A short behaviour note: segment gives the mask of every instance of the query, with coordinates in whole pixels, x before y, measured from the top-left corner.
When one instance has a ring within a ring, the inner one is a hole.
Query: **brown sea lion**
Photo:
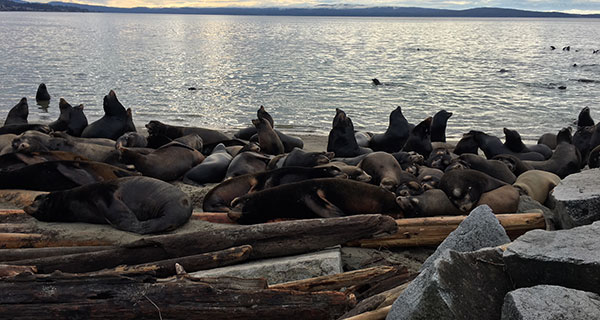
[[[461,215],[465,212],[460,211],[449,199],[442,189],[430,189],[419,195],[411,196],[400,196],[396,198],[396,200],[407,218],[436,216],[455,215]]]
[[[520,197],[519,191],[514,187],[510,185],[506,185],[495,189],[488,192],[483,193],[480,197],[477,206],[482,205],[488,205],[492,210],[496,214],[509,213],[513,213],[517,212],[519,203]]]
[[[277,134],[275,133],[267,119],[258,118],[260,119],[253,119],[252,121],[253,125],[257,128],[258,140],[261,151],[267,154],[276,155],[283,154],[284,150],[283,144]]]
[[[423,190],[426,190],[438,188],[440,181],[445,172],[439,169],[423,166],[419,166],[418,169],[417,181],[422,185]]]
[[[156,233],[173,230],[186,223],[191,215],[193,207],[188,196],[176,187],[168,183],[148,177],[128,177],[115,180],[91,184],[64,191],[59,191],[37,197],[32,205],[24,208],[26,212],[41,221],[74,222],[82,222],[100,224],[109,224],[118,229],[141,234]]]
[[[556,134],[550,133],[546,133],[541,136],[540,137],[537,142],[539,144],[543,144],[547,146],[551,149],[554,150],[556,147]]]
[[[5,118],[4,126],[13,125],[24,125],[28,124],[28,107],[27,100],[24,96],[9,112],[6,119]]]
[[[0,156],[0,170],[10,171],[25,167],[25,166],[48,161],[67,160],[88,161],[90,160],[78,155],[70,152],[60,151],[48,151],[46,152],[37,152],[29,153],[13,152],[1,155]]]
[[[496,160],[502,161],[505,165],[506,164],[509,169],[517,178],[521,174],[529,170],[533,170],[533,167],[515,156],[506,154],[500,154],[491,159]]]
[[[132,148],[136,147],[138,148],[142,148],[146,147],[148,142],[146,137],[136,132],[127,132],[117,139],[115,144],[115,148],[118,149],[121,147],[128,147]]]
[[[337,167],[330,166],[321,168],[291,167],[287,167],[268,171],[241,175],[224,181],[210,190],[205,196],[203,204],[203,210],[209,212],[227,212],[230,208],[231,202],[236,198],[247,194],[247,193],[259,191],[284,184],[302,181],[309,179],[329,177],[345,177],[344,173]]]
[[[445,173],[440,182],[439,188],[444,191],[452,203],[460,210],[464,212],[469,212],[479,201],[482,194],[500,187],[507,184],[503,181],[496,179],[482,172],[471,169],[465,169],[461,170],[452,170]]]
[[[527,164],[530,165],[535,169],[551,172],[557,175],[563,180],[569,174],[580,172],[581,155],[576,147],[572,143],[571,131],[567,128],[563,128],[557,135],[557,145],[553,155],[550,159],[543,161],[523,161]]]
[[[233,209],[227,214],[231,219],[241,224],[249,224],[260,223],[279,218],[292,218],[299,219],[336,217],[359,214],[387,214],[397,217],[402,217],[402,212],[395,200],[394,194],[375,186],[353,180],[330,178],[322,178],[320,179],[312,179],[300,182],[282,185],[246,195],[235,199],[232,203]]]
[[[386,152],[379,151],[368,154],[359,164],[359,167],[372,177],[370,184],[377,185],[386,190],[393,192],[398,188],[402,179],[401,176],[404,173],[398,161],[390,154]]]
[[[461,155],[457,158],[467,163],[469,168],[483,172],[495,178],[510,184],[514,183],[516,179],[516,176],[504,162],[497,160],[489,160],[482,157],[478,155],[466,153]]]
[[[251,173],[256,173],[265,171],[268,163],[271,159],[271,158],[265,155],[250,151],[242,152],[233,158],[227,170],[226,174],[225,179],[233,178],[234,177]]]
[[[343,173],[347,175],[348,179],[364,182],[371,182],[372,177],[363,170],[357,166],[347,164],[343,162],[339,161],[333,161],[326,164],[316,166],[317,168],[326,167],[330,167],[334,166],[340,169]]]
[[[5,171],[0,169],[0,188],[5,189],[20,189],[44,191],[49,191],[64,190],[92,183],[117,179],[118,178],[134,175],[133,173],[104,163],[89,161],[68,161],[61,160],[57,161],[48,161],[29,165],[20,169]]]
[[[168,125],[158,121],[153,120],[146,124],[146,127],[150,136],[158,136],[162,135],[171,139],[175,139],[190,134],[198,134],[202,139],[205,145],[211,145],[220,143],[227,140],[232,139],[223,133],[216,130],[196,127],[188,127]]]
[[[516,182],[512,185],[524,194],[529,196],[543,205],[546,201],[549,193],[555,186],[559,184],[561,180],[560,177],[553,173],[540,170],[530,170],[518,176]]]
[[[444,148],[434,148],[425,162],[428,167],[435,168],[443,171],[451,164],[453,160],[458,157],[449,150],[450,149]]]
[[[184,183],[193,184],[200,184],[221,182],[224,178],[228,168],[233,158],[227,151],[224,144],[218,144],[213,150],[213,152],[200,163],[185,173],[183,180]]]

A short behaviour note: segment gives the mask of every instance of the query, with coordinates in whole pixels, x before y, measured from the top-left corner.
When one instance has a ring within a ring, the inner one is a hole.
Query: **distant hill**
[[[590,15],[582,15],[557,12],[545,12],[489,7],[460,10],[437,9],[414,7],[360,7],[323,5],[310,8],[237,8],[233,7],[217,8],[195,8],[191,7],[171,8],[149,8],[145,7],[125,8],[91,5],[53,1],[47,5],[75,8],[92,12],[133,13],[155,13],[178,14],[203,14],[226,15],[256,15],[279,16],[323,16],[388,17],[512,17],[535,18],[600,18],[600,14]],[[0,0],[0,3],[12,2],[8,0]],[[36,3],[25,3],[33,6]]]
[[[64,12],[84,12],[88,11],[88,10],[72,6],[53,5],[40,3],[27,2],[18,0],[14,1],[6,0],[0,0],[0,11],[41,11]]]

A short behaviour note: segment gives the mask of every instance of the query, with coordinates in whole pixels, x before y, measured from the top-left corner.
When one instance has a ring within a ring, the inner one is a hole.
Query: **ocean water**
[[[31,123],[46,123],[58,118],[58,99],[63,97],[73,105],[83,103],[90,123],[102,115],[102,97],[113,89],[124,106],[132,108],[135,125],[142,126],[152,119],[172,124],[228,129],[248,127],[261,104],[271,113],[277,127],[286,132],[328,134],[336,108],[344,109],[359,130],[381,132],[387,127],[389,113],[399,105],[409,122],[416,123],[442,109],[454,112],[448,123],[448,135],[456,139],[471,128],[502,136],[502,127],[517,129],[525,139],[536,139],[539,135],[572,125],[582,107],[589,106],[594,117],[600,120],[600,55],[591,52],[600,48],[600,19],[496,19],[299,17],[62,13],[0,12],[0,119],[23,97],[29,98]],[[45,82],[52,97],[49,109],[39,109],[35,104],[35,92],[40,82]],[[377,78],[385,85],[373,86],[371,78]],[[560,50],[570,45],[571,51]]]

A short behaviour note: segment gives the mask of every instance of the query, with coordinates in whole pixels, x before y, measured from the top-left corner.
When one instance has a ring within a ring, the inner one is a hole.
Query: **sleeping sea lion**
[[[382,134],[374,134],[370,141],[369,146],[374,151],[383,151],[391,153],[399,151],[403,148],[410,135],[410,128],[408,122],[402,113],[400,105],[390,113],[388,129]]]
[[[232,139],[223,133],[216,130],[196,127],[189,127],[168,125],[158,121],[152,120],[146,126],[150,137],[155,136],[165,136],[170,139],[174,139],[191,134],[197,134],[201,137],[204,144],[209,145],[217,144],[227,140]]]
[[[460,215],[465,214],[457,208],[449,199],[443,190],[438,189],[430,189],[419,195],[411,196],[400,196],[395,199],[401,208],[406,218],[454,215]]]
[[[492,209],[493,213],[497,214],[508,213],[513,213],[517,212],[519,203],[520,197],[519,191],[514,187],[510,185],[505,185],[500,187],[482,194],[476,206],[484,205],[488,205]]]
[[[289,184],[282,185],[246,195],[233,200],[231,204],[233,208],[228,214],[229,218],[241,224],[247,224],[262,223],[273,219],[284,218],[294,218],[298,219],[338,217],[359,214],[387,214],[398,218],[402,215],[401,209],[396,203],[394,194],[375,186],[351,180],[332,178],[320,178]]]
[[[378,151],[369,154],[359,163],[359,167],[372,177],[370,184],[376,185],[388,191],[394,192],[399,186],[402,174],[405,173],[396,159],[390,153]]]
[[[334,152],[308,152],[298,148],[294,148],[285,158],[282,164],[283,167],[292,166],[308,167],[312,167],[329,163],[334,156]]]
[[[538,170],[530,170],[518,176],[516,182],[512,185],[523,193],[542,204],[546,202],[549,193],[555,186],[559,184],[561,180],[559,176],[550,172]]]
[[[444,171],[452,162],[457,156],[449,151],[447,148],[434,148],[425,162],[428,167],[435,168]]]
[[[460,210],[464,212],[469,212],[479,201],[482,194],[500,187],[506,185],[506,183],[477,170],[469,169],[464,169],[462,170],[452,170],[445,173],[440,182],[440,189],[444,191],[452,203]]]
[[[533,170],[533,167],[531,165],[527,164],[522,160],[513,155],[505,154],[501,154],[496,156],[491,160],[498,160],[503,162],[516,177],[529,170]]]
[[[132,127],[131,118],[131,113],[127,111],[119,101],[114,91],[112,89],[108,95],[104,96],[103,103],[104,114],[101,118],[90,124],[85,128],[81,134],[82,137],[87,138],[106,138],[115,140],[126,132],[135,131],[135,126]]]
[[[230,208],[231,202],[236,198],[250,193],[285,184],[292,183],[317,178],[334,177],[345,178],[346,176],[340,169],[334,166],[317,168],[295,167],[287,167],[273,170],[247,174],[238,176],[224,181],[210,190],[205,196],[203,204],[203,210],[207,212],[227,212]]]
[[[516,176],[504,162],[497,160],[489,160],[482,157],[478,155],[466,153],[461,155],[457,158],[467,163],[469,168],[483,172],[490,176],[510,184],[514,183],[516,179]]]
[[[24,125],[28,124],[27,117],[28,119],[28,107],[27,100],[24,96],[9,112],[3,126],[14,125]]]
[[[225,178],[226,179],[250,173],[255,173],[265,171],[267,167],[267,163],[271,160],[270,157],[264,155],[256,152],[250,151],[242,152],[233,158],[227,170]]]
[[[551,149],[554,150],[556,147],[556,134],[550,133],[546,133],[541,136],[540,137],[537,142],[539,144],[543,144],[547,146]]]
[[[224,144],[218,144],[213,150],[213,152],[200,163],[185,173],[183,180],[184,183],[193,184],[200,184],[221,182],[224,178],[228,168],[233,158],[227,151]]]
[[[64,191],[60,191],[38,196],[32,204],[24,208],[26,212],[41,221],[74,222],[82,222],[100,224],[109,224],[118,229],[143,234],[156,233],[173,230],[186,223],[191,215],[193,207],[188,196],[176,187],[168,183],[148,177],[125,177],[117,180],[95,183]]]
[[[117,150],[121,147],[128,147],[132,148],[134,147],[141,148],[145,148],[148,143],[147,138],[136,132],[127,132],[121,136],[116,140],[115,147]]]

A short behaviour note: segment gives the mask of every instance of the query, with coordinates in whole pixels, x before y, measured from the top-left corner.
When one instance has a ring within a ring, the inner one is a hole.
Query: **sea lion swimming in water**
[[[233,208],[228,214],[229,218],[241,224],[250,224],[261,223],[280,218],[293,218],[297,219],[338,217],[359,214],[387,214],[397,217],[402,217],[402,212],[396,201],[393,193],[372,185],[347,179],[327,178],[319,178],[280,186],[249,194],[235,199],[231,204]],[[280,208],[287,208],[285,211]]]
[[[3,126],[14,125],[24,125],[28,124],[27,117],[28,119],[28,107],[27,100],[24,96],[9,112]]]
[[[38,87],[38,88],[36,92],[36,100],[38,103],[41,102],[49,102],[51,98],[50,94],[48,93],[46,85],[43,83],[41,83]]]
[[[82,132],[81,136],[85,138],[106,138],[115,140],[126,132],[133,131],[137,131],[131,120],[131,111],[126,110],[117,98],[115,93],[112,89],[108,95],[104,96],[103,102],[104,116],[88,125]]]
[[[37,196],[32,204],[24,208],[26,212],[41,221],[58,222],[82,222],[100,224],[109,224],[118,229],[141,234],[156,233],[173,230],[186,223],[192,214],[192,204],[188,196],[176,187],[168,183],[148,177],[127,177],[115,180],[90,184],[68,190],[53,192],[49,194]]]

